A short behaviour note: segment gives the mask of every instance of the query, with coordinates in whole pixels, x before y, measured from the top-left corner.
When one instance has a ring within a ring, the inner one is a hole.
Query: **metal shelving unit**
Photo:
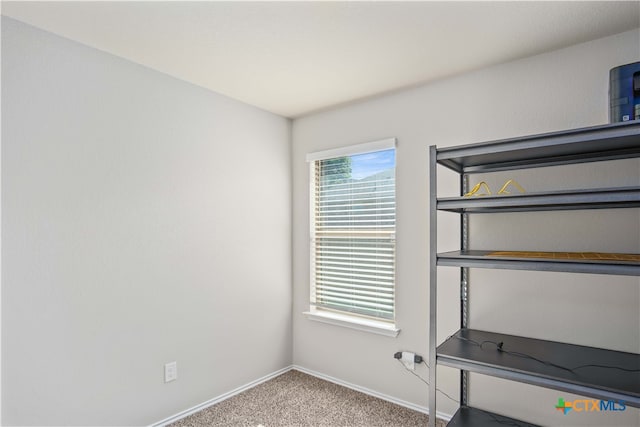
[[[438,347],[438,363],[442,365],[490,375],[569,392],[573,392],[597,399],[623,401],[629,406],[640,407],[640,372],[628,372],[640,369],[640,356],[636,354],[557,342],[462,328]],[[594,364],[616,366],[627,370],[606,370],[588,365]],[[503,343],[502,351],[493,343]],[[533,358],[550,362],[544,365]],[[484,343],[482,348],[474,343]],[[522,353],[534,358],[522,357]],[[511,354],[512,350],[519,355]]]
[[[640,276],[640,265],[636,261],[614,260],[600,260],[554,259],[507,256],[494,256],[491,251],[478,251],[468,250],[442,253],[438,254],[437,265],[442,266],[519,270],[564,272],[579,273],[606,274]]]
[[[530,424],[468,406],[467,373],[474,372],[607,400],[622,400],[629,406],[640,408],[640,355],[636,354],[475,330],[468,323],[468,268],[481,268],[640,276],[640,264],[635,257],[611,256],[604,259],[547,258],[498,254],[494,251],[473,251],[468,246],[468,215],[473,214],[590,209],[619,209],[640,207],[640,187],[629,187],[536,193],[508,196],[462,197],[468,190],[468,176],[472,174],[640,157],[640,122],[630,122],[440,149],[430,146],[430,386],[430,413],[436,414],[436,374],[438,365],[453,367],[461,370],[460,408],[450,422],[449,426],[521,425],[526,427]],[[437,347],[437,266],[460,267],[460,295],[461,301],[460,330]],[[437,214],[438,210],[460,213],[461,240],[460,251],[437,254]],[[460,197],[437,198],[437,170],[439,164],[460,174]],[[616,366],[623,369],[606,369],[584,365]],[[435,426],[435,417],[430,417],[430,427]]]

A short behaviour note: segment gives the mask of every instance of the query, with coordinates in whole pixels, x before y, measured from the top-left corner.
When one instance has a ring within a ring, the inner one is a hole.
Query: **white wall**
[[[608,123],[608,73],[612,67],[640,60],[640,31],[635,30],[573,47],[473,72],[383,97],[304,117],[293,122],[293,271],[294,295],[293,318],[294,363],[310,369],[422,406],[427,406],[428,387],[404,370],[392,357],[394,351],[409,350],[428,356],[428,190],[427,149],[429,145],[448,146]],[[402,331],[396,339],[310,321],[301,314],[309,305],[308,172],[305,153],[374,140],[397,137],[397,325]],[[471,327],[640,352],[640,282],[637,278],[506,271],[472,270]],[[637,209],[620,212],[610,211],[489,216],[472,219],[472,249],[499,244],[508,249],[609,250],[640,252],[640,217]],[[553,408],[559,396],[559,392],[477,376],[471,378],[471,404],[544,425],[638,425],[640,418],[638,410],[630,409],[623,413],[565,417]],[[508,177],[516,179],[530,191],[570,186],[577,188],[587,185],[640,185],[640,165],[637,160],[625,160],[615,165],[571,167],[561,170],[492,177],[494,189]],[[458,323],[458,290],[457,269],[441,269],[439,292],[439,342],[455,331]],[[457,215],[441,214],[440,251],[457,248]],[[458,371],[442,367],[439,371],[439,386],[456,397]],[[439,183],[444,191],[455,194],[457,177],[442,171]],[[439,410],[451,414],[457,406],[439,394]],[[427,369],[421,366],[416,372],[427,378]]]
[[[2,28],[2,418],[3,425],[141,425],[153,423],[291,364],[290,121],[132,63],[3,17]],[[163,364],[172,360],[178,363],[178,381],[163,384]]]

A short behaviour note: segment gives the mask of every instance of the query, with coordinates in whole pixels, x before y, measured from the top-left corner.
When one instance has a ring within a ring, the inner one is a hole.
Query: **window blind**
[[[311,247],[312,281],[311,304],[317,308],[340,311],[392,321],[394,317],[395,283],[395,149],[321,159],[312,162],[312,214]]]

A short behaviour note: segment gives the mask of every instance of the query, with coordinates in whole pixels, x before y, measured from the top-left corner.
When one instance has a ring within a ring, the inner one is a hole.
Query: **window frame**
[[[396,138],[387,138],[381,140],[315,152],[307,154],[306,159],[309,164],[309,240],[310,244],[309,249],[310,280],[309,285],[309,310],[303,313],[308,319],[386,336],[395,337],[401,332],[396,326],[396,306],[395,302],[397,257],[394,250],[393,265],[393,288],[394,292],[393,319],[376,318],[345,311],[319,308],[314,305],[316,273],[315,249],[314,245],[315,233],[315,212],[316,208],[315,191],[315,166],[317,161],[376,152],[393,149],[397,150]],[[397,186],[394,179],[394,199],[397,192]],[[394,223],[392,236],[395,240],[396,227]]]

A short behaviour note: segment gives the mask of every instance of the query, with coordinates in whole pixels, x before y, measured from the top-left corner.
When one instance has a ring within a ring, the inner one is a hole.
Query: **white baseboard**
[[[342,386],[399,405],[422,413],[429,414],[429,408],[418,405],[363,387],[296,365],[291,365],[286,367],[218,396],[153,424],[149,427],[163,427],[218,403],[280,375],[293,369]],[[451,419],[452,415],[443,413],[438,411],[436,417],[448,421]]]
[[[221,402],[229,398],[269,380],[293,369],[292,365],[286,367],[239,387],[233,390],[223,394],[176,414],[151,425],[150,427],[163,427],[202,410],[208,407]]]
[[[412,403],[357,385],[305,368],[297,365],[293,365],[292,368],[299,371],[316,377],[348,388],[398,405],[429,415],[429,408]],[[452,415],[436,411],[436,417],[444,420],[448,422],[452,417]]]

